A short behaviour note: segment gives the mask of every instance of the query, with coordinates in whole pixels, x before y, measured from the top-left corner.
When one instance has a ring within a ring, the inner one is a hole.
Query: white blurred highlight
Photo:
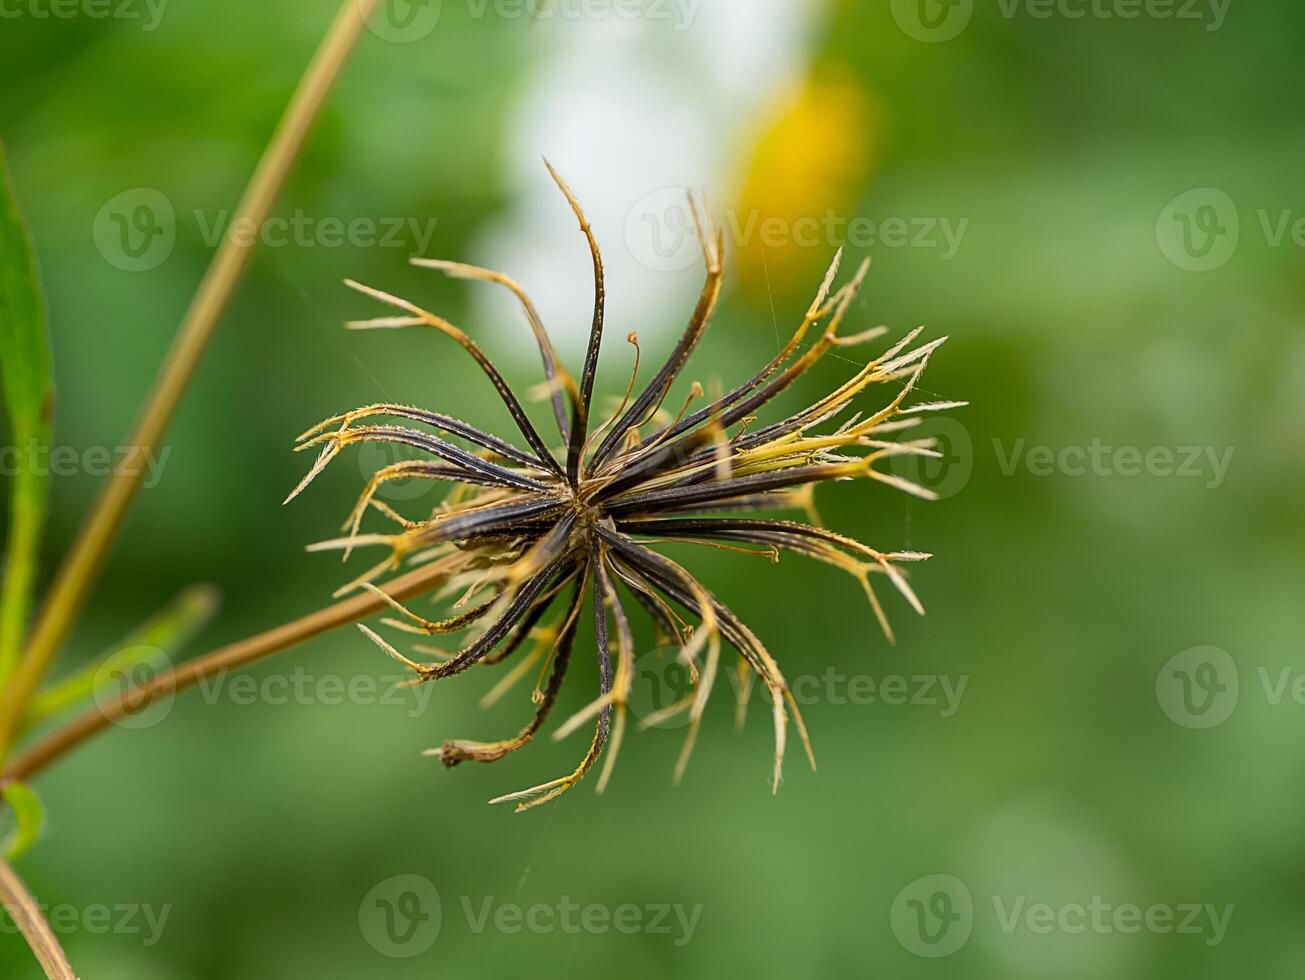
[[[607,278],[608,353],[624,345],[610,342],[633,329],[654,345],[647,353],[656,360],[668,337],[681,330],[703,281],[701,263],[667,272],[639,259],[625,239],[626,218],[643,198],[670,186],[704,193],[715,216],[734,201],[761,116],[779,96],[800,86],[807,72],[810,43],[826,0],[770,0],[763,7],[752,0],[667,0],[676,13],[634,20],[617,17],[542,19],[530,28],[544,52],[511,120],[508,149],[515,204],[485,228],[474,250],[475,262],[512,274],[532,294],[561,352],[574,360],[589,330],[593,298],[591,261],[575,220],[545,171],[540,155],[550,159],[583,204],[604,255]],[[476,323],[520,339],[519,312],[499,291],[476,291]]]

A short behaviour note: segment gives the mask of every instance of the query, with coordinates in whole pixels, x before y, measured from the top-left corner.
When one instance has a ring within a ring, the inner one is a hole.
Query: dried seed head
[[[549,167],[579,221],[593,258],[596,300],[589,342],[578,384],[561,362],[530,298],[504,274],[454,262],[412,260],[453,277],[497,283],[516,295],[538,346],[560,446],[556,451],[535,428],[515,393],[477,344],[453,324],[407,301],[355,282],[348,285],[398,312],[348,325],[354,329],[434,328],[462,346],[492,383],[525,443],[525,449],[448,415],[399,404],[373,404],[326,420],[300,436],[297,449],[319,448],[316,462],[289,499],[296,497],[348,445],[373,442],[403,445],[425,455],[377,470],[345,523],[346,537],[318,544],[317,550],[385,547],[389,556],[340,590],[368,589],[380,595],[398,616],[383,621],[394,630],[425,635],[464,632],[465,640],[454,653],[414,644],[434,661],[411,660],[366,626],[361,631],[422,683],[516,658],[506,677],[485,699],[496,700],[524,677],[535,674],[532,718],[515,737],[495,742],[450,741],[430,752],[450,767],[467,760],[494,761],[530,742],[553,711],[573,653],[580,616],[590,594],[599,672],[599,696],[555,730],[557,739],[592,724],[591,743],[574,772],[497,800],[528,810],[568,790],[608,751],[598,788],[606,786],[624,730],[634,671],[634,640],[623,597],[633,598],[663,636],[675,638],[694,685],[691,695],[652,718],[687,713],[689,729],[674,776],[683,773],[718,672],[722,640],[739,654],[740,677],[760,677],[771,705],[776,740],[772,784],[779,785],[790,711],[814,767],[802,717],[777,663],[754,633],[686,569],[657,550],[665,542],[693,542],[776,559],[782,551],[798,553],[841,569],[858,580],[886,637],[893,634],[870,578],[879,573],[922,615],[923,607],[898,566],[930,557],[919,552],[882,552],[820,526],[811,499],[815,483],[866,477],[930,500],[932,491],[875,467],[897,455],[937,456],[931,440],[897,441],[887,437],[917,425],[919,413],[961,407],[962,401],[907,402],[941,339],[913,347],[919,328],[873,359],[829,395],[787,418],[757,428],[755,414],[834,348],[847,349],[882,336],[884,327],[840,337],[839,331],[868,269],[868,260],[836,291],[839,252],[792,337],[755,377],[691,412],[705,392],[698,383],[676,416],[662,405],[706,329],[722,289],[724,240],[691,199],[707,277],[685,333],[647,385],[637,388],[638,339],[629,387],[614,414],[593,426],[590,413],[604,320],[604,266],[579,202]],[[436,622],[418,615],[387,594],[384,578],[405,563],[431,566],[452,614]],[[383,483],[397,479],[445,481],[452,489],[433,516],[407,518],[375,498]],[[889,385],[887,403],[840,418],[873,385]],[[360,533],[362,521],[371,509],[398,526],[394,533]],[[807,522],[756,516],[785,509],[800,511]],[[740,684],[740,713],[751,687]]]

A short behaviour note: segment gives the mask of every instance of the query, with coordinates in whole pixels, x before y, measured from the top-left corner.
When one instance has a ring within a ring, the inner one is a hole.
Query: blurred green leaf
[[[175,655],[211,620],[219,604],[219,592],[214,586],[201,584],[187,587],[168,606],[131,633],[106,656],[96,658],[80,671],[37,694],[29,704],[23,727],[28,728],[93,696],[97,686],[162,653],[167,657]]]
[[[3,146],[0,146],[0,381],[18,466],[11,486],[8,547],[0,593],[0,685],[8,676],[22,647],[31,600],[48,488],[48,474],[37,473],[35,447],[48,445],[53,395],[44,303],[38,281],[32,244],[13,198]]]
[[[12,811],[15,827],[4,838],[2,846],[7,859],[11,862],[17,861],[31,849],[39,838],[44,824],[44,809],[36,793],[23,783],[7,783],[0,790]]]

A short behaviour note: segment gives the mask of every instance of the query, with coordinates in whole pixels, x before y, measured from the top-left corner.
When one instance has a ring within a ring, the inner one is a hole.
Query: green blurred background
[[[1305,779],[1300,628],[1305,459],[1305,256],[1291,229],[1305,214],[1299,59],[1305,12],[1293,3],[1029,5],[998,1],[654,4],[632,19],[603,4],[517,18],[511,6],[447,0],[421,36],[365,32],[275,213],[286,217],[436,219],[427,247],[311,244],[261,248],[171,430],[164,479],[142,495],[60,670],[88,661],[193,581],[220,586],[224,606],[192,655],[323,605],[349,570],[303,546],[334,534],[370,466],[345,457],[290,508],[280,502],[306,469],[291,440],[321,416],[392,397],[506,428],[488,387],[439,336],[345,334],[341,323],[376,311],[339,284],[348,275],[409,296],[467,326],[524,389],[537,379],[524,331],[479,291],[406,266],[410,252],[513,267],[575,355],[590,294],[583,243],[537,160],[544,153],[571,179],[614,266],[604,395],[624,388],[633,326],[652,360],[670,347],[701,281],[698,268],[648,260],[639,202],[669,185],[701,187],[730,233],[730,288],[686,379],[740,381],[768,358],[808,301],[838,237],[795,241],[796,219],[830,213],[874,221],[882,233],[847,245],[875,263],[852,324],[951,335],[923,381],[929,392],[973,402],[937,428],[949,458],[916,474],[944,497],[928,504],[872,483],[823,487],[817,498],[825,522],[879,547],[933,551],[912,578],[928,617],[889,597],[898,645],[885,643],[855,583],[820,565],[678,549],[814,694],[804,708],[821,766],[813,775],[794,746],[779,796],[769,793],[770,730],[759,704],[736,734],[728,688],[718,689],[683,785],[670,785],[682,730],[630,732],[609,791],[595,797],[593,782],[523,817],[484,801],[570,770],[583,746],[546,738],[498,764],[446,771],[419,752],[449,737],[496,738],[514,731],[530,710],[523,690],[486,712],[476,702],[501,675],[475,672],[405,699],[319,696],[301,704],[188,692],[151,728],[110,731],[39,780],[50,828],[21,869],[41,901],[64,910],[66,950],[85,978],[628,976],[1118,977],[1299,976],[1305,967]],[[48,292],[58,394],[56,444],[115,447],[123,439],[212,251],[204,225],[232,207],[333,10],[331,2],[182,2],[55,18],[44,0],[5,0],[0,29],[0,126]],[[175,247],[153,268],[133,272],[94,229],[120,194],[145,188],[175,209]],[[256,678],[395,678],[392,666],[351,629],[259,664]],[[1222,932],[1201,912],[1190,932],[1118,921],[1073,928],[1094,899],[1110,907],[1233,907]],[[44,578],[68,545],[98,483],[86,473],[56,479]],[[637,906],[630,933],[536,911],[534,928],[478,919],[488,909]],[[1097,445],[1126,451],[1085,475],[1027,452]],[[387,938],[375,910],[415,894],[422,903],[407,946]],[[1191,446],[1203,453],[1194,476],[1156,462],[1139,474],[1128,453]],[[155,943],[142,916],[108,931],[88,910],[125,905],[169,911]],[[855,369],[830,358],[776,409],[806,404]],[[9,925],[0,936],[0,975],[36,976],[30,955]],[[581,656],[563,707],[587,703],[597,680]],[[749,216],[777,219],[773,241],[745,234]],[[894,677],[932,702],[894,704]],[[656,658],[646,658],[640,696],[655,698]],[[949,251],[942,224],[964,233]]]

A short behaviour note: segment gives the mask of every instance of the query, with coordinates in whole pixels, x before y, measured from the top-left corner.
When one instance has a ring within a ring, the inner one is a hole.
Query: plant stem
[[[249,260],[258,236],[240,242],[241,235],[225,235],[185,316],[128,444],[131,448],[109,478],[51,586],[21,662],[0,702],[0,760],[4,760],[25,706],[41,682],[83,604],[146,471],[144,461],[157,450],[185,390]],[[378,0],[346,0],[310,64],[253,175],[231,227],[260,227],[266,220],[330,88]]]
[[[216,674],[245,666],[270,655],[280,652],[337,627],[358,621],[390,606],[371,591],[358,594],[286,624],[215,650],[124,693],[114,701],[100,705],[58,729],[13,762],[0,778],[2,782],[26,781],[122,716],[139,712],[160,695],[173,694]],[[437,566],[424,566],[392,580],[385,585],[386,594],[401,601],[427,589],[448,573]]]
[[[0,896],[5,910],[21,931],[42,967],[46,976],[52,980],[77,980],[77,976],[70,966],[57,938],[33,897],[20,877],[7,862],[0,860]]]

